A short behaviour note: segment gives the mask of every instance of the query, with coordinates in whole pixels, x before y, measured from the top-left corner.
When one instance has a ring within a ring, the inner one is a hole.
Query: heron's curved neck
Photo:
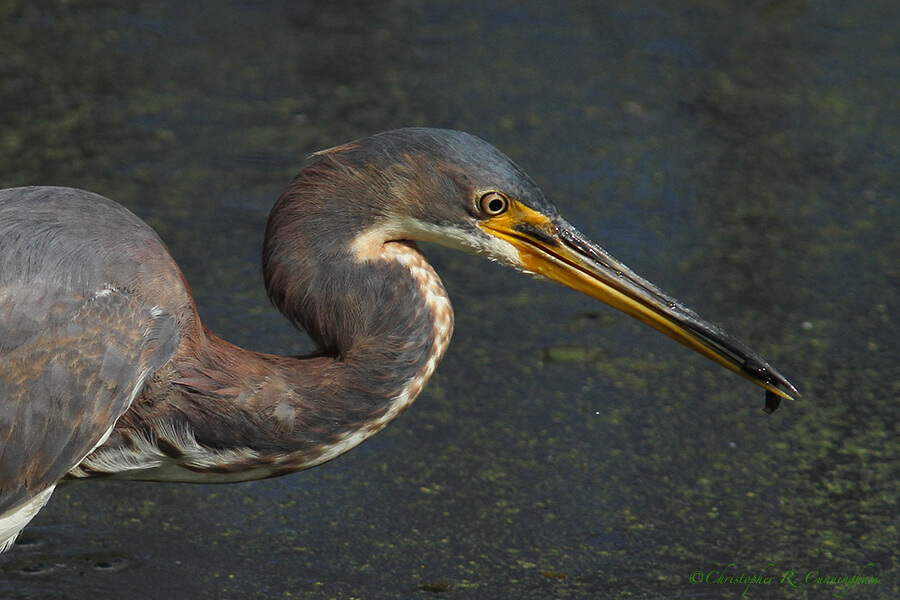
[[[376,212],[362,200],[343,200],[314,192],[317,188],[300,180],[275,205],[267,228],[263,266],[267,289],[274,304],[297,325],[305,329],[321,349],[315,356],[299,360],[282,372],[291,389],[291,404],[298,424],[293,428],[298,442],[325,448],[316,464],[344,452],[384,427],[412,403],[429,379],[448,346],[453,326],[453,311],[440,279],[413,242],[391,239],[396,232],[377,224]]]
[[[334,422],[341,421],[346,432],[363,431],[370,435],[380,429],[412,403],[434,371],[448,346],[453,326],[452,308],[440,279],[413,243],[406,242],[387,242],[370,245],[362,254],[353,251],[330,257],[326,268],[308,274],[299,296],[286,296],[278,306],[287,316],[304,327],[321,347],[317,372],[292,371],[304,380],[296,382],[303,409],[326,416]]]
[[[263,270],[270,299],[294,324],[306,330],[320,348],[320,355],[332,360],[326,365],[318,363],[298,394],[305,398],[303,410],[327,413],[328,419],[374,433],[412,402],[434,370],[447,347],[452,330],[454,315],[440,279],[413,242],[398,239],[398,230],[385,225],[391,221],[384,217],[384,189],[379,194],[353,178],[345,185],[333,185],[343,172],[328,161],[308,167],[278,200],[270,215],[264,248]],[[353,195],[341,197],[349,188]]]
[[[284,376],[291,385],[298,441],[309,446],[304,453],[318,446],[321,451],[310,466],[323,462],[353,447],[388,424],[413,402],[433,373],[448,346],[453,326],[452,308],[440,279],[414,244],[406,242],[376,242],[361,246],[352,244],[328,258],[322,268],[294,274],[292,280],[301,282],[280,299],[279,307],[288,317],[304,326],[321,346],[321,354],[312,361],[289,366]]]

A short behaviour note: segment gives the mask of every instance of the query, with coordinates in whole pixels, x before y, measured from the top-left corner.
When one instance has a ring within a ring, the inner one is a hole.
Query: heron
[[[146,223],[116,202],[87,191],[61,187],[19,187],[0,191],[0,548],[6,551],[62,481],[108,477],[152,481],[223,483],[274,477],[318,466],[350,450],[395,420],[419,395],[448,347],[455,319],[445,288],[416,243],[432,242],[473,253],[585,293],[649,325],[766,390],[766,409],[773,412],[782,398],[796,398],[797,389],[757,353],[626,267],[564,220],[534,181],[501,151],[475,136],[452,130],[405,127],[318,152],[276,200],[265,230],[262,267],[269,300],[298,328],[305,331],[318,349],[306,356],[279,356],[242,349],[215,335],[201,323],[189,286],[162,240]]]

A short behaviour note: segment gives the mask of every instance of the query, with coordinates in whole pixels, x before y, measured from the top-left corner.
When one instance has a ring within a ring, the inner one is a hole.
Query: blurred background
[[[98,482],[61,487],[12,551],[0,556],[0,597],[13,599],[502,598],[900,598],[900,410],[899,323],[900,114],[898,107],[900,5],[892,0],[756,0],[742,3],[695,0],[520,2],[431,1],[0,0],[0,186],[52,184],[86,188],[121,202],[156,228],[185,272],[206,326],[233,343],[261,351],[298,355],[312,348],[267,302],[259,268],[263,231],[270,206],[312,152],[390,128],[419,125],[463,129],[496,145],[533,176],[570,222],[640,273],[758,350],[799,387],[805,398],[766,416],[762,390],[587,297],[439,247],[423,247],[447,286],[457,313],[456,335],[439,370],[416,404],[393,425],[353,452],[314,470],[273,480],[225,486]],[[873,585],[807,582],[810,571],[821,577],[877,576]],[[771,577],[770,583],[732,583],[711,574]]]

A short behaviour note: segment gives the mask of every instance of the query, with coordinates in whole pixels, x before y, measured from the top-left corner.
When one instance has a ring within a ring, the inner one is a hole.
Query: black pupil
[[[504,201],[500,198],[496,197],[489,200],[488,205],[488,210],[493,213],[500,212],[504,206]]]

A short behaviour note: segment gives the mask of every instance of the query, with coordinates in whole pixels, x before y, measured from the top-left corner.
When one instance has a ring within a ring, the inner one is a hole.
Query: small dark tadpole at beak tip
[[[766,390],[765,401],[765,405],[763,409],[764,412],[771,415],[773,413],[778,409],[781,403],[781,397],[776,394],[772,391]]]

